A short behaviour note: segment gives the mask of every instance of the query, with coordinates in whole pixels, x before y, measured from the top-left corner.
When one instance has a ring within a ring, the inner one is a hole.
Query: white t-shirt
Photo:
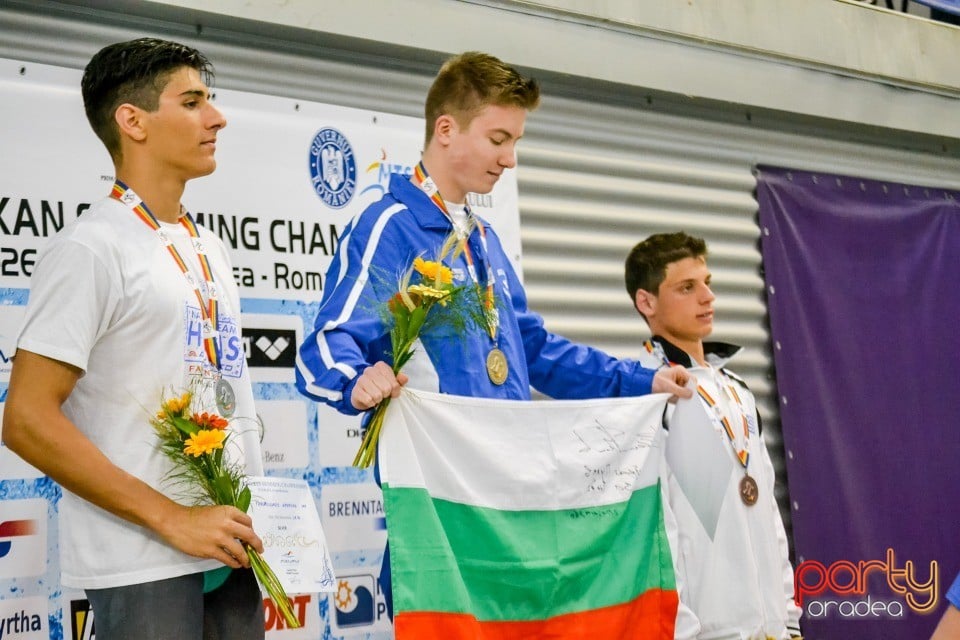
[[[444,201],[448,213],[452,223],[457,232],[461,237],[465,237],[469,236],[472,229],[473,222],[468,215],[466,209],[465,204],[461,203],[453,203]]]
[[[171,467],[166,457],[156,449],[157,438],[149,422],[164,399],[184,390],[194,372],[206,362],[200,336],[200,312],[196,294],[155,232],[117,200],[103,199],[51,239],[37,263],[18,348],[80,367],[84,373],[63,407],[64,413],[113,463],[180,502],[190,505],[194,500],[164,478]],[[62,584],[76,588],[106,588],[170,578],[221,566],[217,561],[199,559],[177,551],[148,530],[117,517],[64,490],[59,509]],[[201,227],[200,232],[218,289],[223,375],[235,391],[237,406],[232,422],[235,459],[244,459],[248,474],[262,474],[258,426],[240,328],[240,301],[226,249],[217,237]],[[173,238],[190,269],[200,268],[185,228],[167,223],[164,230]]]

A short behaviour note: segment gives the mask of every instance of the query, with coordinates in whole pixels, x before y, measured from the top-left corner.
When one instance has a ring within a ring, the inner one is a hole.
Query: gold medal
[[[509,368],[507,360],[503,351],[495,346],[488,354],[486,361],[486,367],[488,375],[492,383],[496,385],[502,385],[506,380],[508,376]]]
[[[757,482],[749,474],[745,474],[739,484],[739,492],[741,499],[745,505],[752,506],[756,504],[759,496],[759,490]]]

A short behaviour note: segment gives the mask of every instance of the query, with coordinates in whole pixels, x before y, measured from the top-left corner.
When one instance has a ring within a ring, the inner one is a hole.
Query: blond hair
[[[426,132],[425,145],[429,144],[432,139],[437,119],[443,115],[451,115],[461,127],[467,127],[484,107],[491,105],[520,107],[527,110],[534,110],[539,105],[540,93],[538,82],[531,78],[525,78],[516,70],[492,55],[479,52],[466,52],[448,59],[442,66],[428,92],[425,105]]]

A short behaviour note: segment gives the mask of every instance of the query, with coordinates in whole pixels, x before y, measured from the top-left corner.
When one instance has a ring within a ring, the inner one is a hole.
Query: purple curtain
[[[807,640],[928,639],[944,608],[944,595],[960,566],[960,459],[960,192],[763,166],[757,168],[762,250],[791,502],[797,568],[805,593],[803,626]]]

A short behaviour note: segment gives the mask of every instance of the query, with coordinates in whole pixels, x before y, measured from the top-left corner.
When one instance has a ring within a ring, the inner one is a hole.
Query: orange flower
[[[205,412],[201,414],[194,413],[191,420],[202,429],[207,429],[220,430],[225,429],[228,425],[228,421],[217,414]]]
[[[414,269],[426,278],[434,282],[438,281],[444,284],[452,284],[453,278],[451,269],[438,262],[432,261],[427,261],[417,256],[414,260],[413,265]]]
[[[223,448],[223,442],[227,434],[224,430],[200,430],[185,441],[184,453],[197,457]]]
[[[400,293],[395,293],[389,300],[387,304],[388,310],[392,313],[396,313],[405,307],[404,302]]]

